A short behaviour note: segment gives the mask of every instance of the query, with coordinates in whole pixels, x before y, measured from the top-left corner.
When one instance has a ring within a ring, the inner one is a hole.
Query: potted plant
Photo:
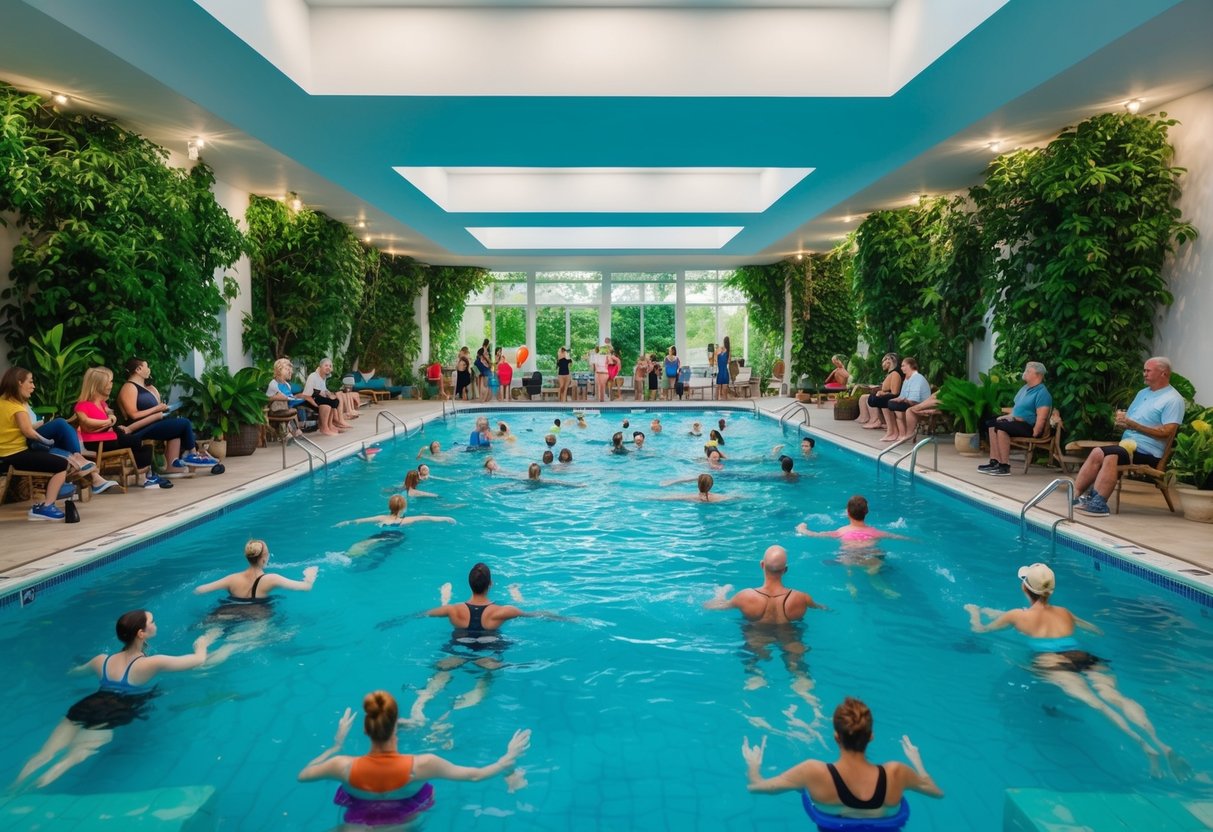
[[[811,402],[814,398],[813,391],[816,389],[811,376],[807,375],[800,375],[797,386],[796,400],[805,403]]]
[[[1168,467],[1169,472],[1179,483],[1178,488],[1184,508],[1184,517],[1192,521],[1209,523],[1213,522],[1213,426],[1209,421],[1213,416],[1213,408],[1205,408],[1197,413],[1181,427],[1176,437]]]
[[[267,370],[254,367],[244,368],[233,374],[225,366],[212,366],[203,371],[199,379],[185,379],[186,392],[182,399],[182,413],[198,426],[201,435],[211,435],[227,442],[227,456],[250,455],[255,451],[259,437],[261,426],[265,424],[266,390],[270,376]]]
[[[940,388],[937,395],[939,409],[951,415],[963,430],[957,432],[954,439],[957,452],[966,455],[980,455],[978,433],[982,420],[998,414],[1004,403],[1011,399],[1009,385],[996,374],[979,374],[980,384],[954,377],[948,377]]]
[[[34,336],[29,339],[30,351],[34,365],[31,369],[35,376],[37,387],[36,399],[41,404],[34,410],[39,416],[48,417],[55,415],[66,416],[74,412],[74,405],[80,391],[80,381],[86,369],[99,361],[98,352],[93,345],[94,338],[90,336],[79,338],[65,345],[63,341],[63,324],[56,324],[41,338]]]
[[[851,421],[857,419],[859,415],[861,397],[866,394],[866,388],[852,386],[845,393],[841,393],[835,398],[834,407],[834,421]]]

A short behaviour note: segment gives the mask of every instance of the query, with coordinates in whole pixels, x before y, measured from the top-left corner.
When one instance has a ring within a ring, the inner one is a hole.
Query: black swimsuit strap
[[[883,807],[886,795],[886,773],[882,765],[877,765],[878,777],[875,789],[872,797],[866,800],[860,800],[851,792],[833,764],[827,762],[827,768],[836,789],[841,804],[846,807],[854,809],[875,809]]]
[[[251,600],[256,598],[257,588],[261,579],[265,577],[265,572],[256,578],[251,586],[249,598]]]

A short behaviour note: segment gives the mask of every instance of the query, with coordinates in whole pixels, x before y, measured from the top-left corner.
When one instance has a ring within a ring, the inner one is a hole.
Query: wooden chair
[[[1166,468],[1174,446],[1176,431],[1170,435],[1165,445],[1163,455],[1157,466],[1152,466],[1139,464],[1121,465],[1117,467],[1116,500],[1116,508],[1115,513],[1119,515],[1123,481],[1126,476],[1139,481],[1149,482],[1162,492],[1168,508],[1174,514],[1176,510],[1169,489],[1169,483],[1166,474]]]
[[[776,360],[772,368],[770,378],[768,378],[766,386],[766,391],[773,391],[773,395],[781,395],[785,382],[785,363],[781,360]]]
[[[18,482],[22,480],[26,481],[29,494],[29,499],[33,500],[35,495],[40,491],[45,494],[47,484],[53,475],[45,472],[29,471],[8,467],[3,489],[0,493],[0,503],[7,502],[9,497],[9,493]],[[91,473],[69,472],[65,482],[79,486],[81,502],[88,502],[91,498]],[[59,495],[52,495],[51,500],[57,499]]]
[[[1036,450],[1045,449],[1049,452],[1050,463],[1053,459],[1053,449],[1055,444],[1054,433],[1060,431],[1060,418],[1056,410],[1052,410],[1040,437],[1010,437],[1010,449],[1015,450],[1023,450],[1025,454],[1024,474],[1028,472]]]
[[[116,481],[123,493],[127,493],[129,477],[137,483],[138,469],[132,450],[128,448],[112,448],[106,451],[104,441],[99,441],[95,451],[86,448],[82,449],[82,455],[93,460],[97,467],[97,472],[103,476],[108,472],[117,472]],[[73,413],[68,422],[78,429],[78,415]]]
[[[1052,461],[1058,466],[1063,474],[1075,473],[1083,464],[1085,457],[1067,453],[1068,448],[1062,445],[1064,423],[1058,411],[1054,410],[1050,421],[1054,423],[1053,432],[1053,439],[1050,452]]]
[[[750,396],[750,387],[752,375],[752,369],[748,366],[744,367],[740,367],[735,377],[728,387],[729,395],[734,397],[747,398]]]

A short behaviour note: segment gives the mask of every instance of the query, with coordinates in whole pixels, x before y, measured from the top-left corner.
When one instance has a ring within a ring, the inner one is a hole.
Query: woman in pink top
[[[79,398],[75,406],[81,441],[86,449],[96,451],[101,442],[106,450],[127,449],[132,451],[137,469],[147,480],[152,464],[153,448],[128,432],[119,432],[114,429],[118,419],[107,403],[113,387],[113,372],[105,367],[91,367],[85,373]],[[162,482],[154,474],[149,478],[153,485]]]
[[[512,381],[513,368],[509,361],[505,360],[502,347],[497,349],[496,362],[496,371],[499,384],[498,396],[501,401],[509,400],[510,388]]]

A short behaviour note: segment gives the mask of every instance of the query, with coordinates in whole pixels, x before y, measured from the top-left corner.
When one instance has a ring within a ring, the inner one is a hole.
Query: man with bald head
[[[783,546],[773,545],[766,550],[760,563],[763,573],[764,581],[761,587],[744,589],[729,598],[725,597],[733,586],[726,585],[718,589],[716,596],[704,605],[707,609],[739,609],[747,620],[761,623],[782,624],[801,620],[808,609],[827,609],[814,601],[807,593],[783,586],[783,577],[787,571],[787,553]]]

